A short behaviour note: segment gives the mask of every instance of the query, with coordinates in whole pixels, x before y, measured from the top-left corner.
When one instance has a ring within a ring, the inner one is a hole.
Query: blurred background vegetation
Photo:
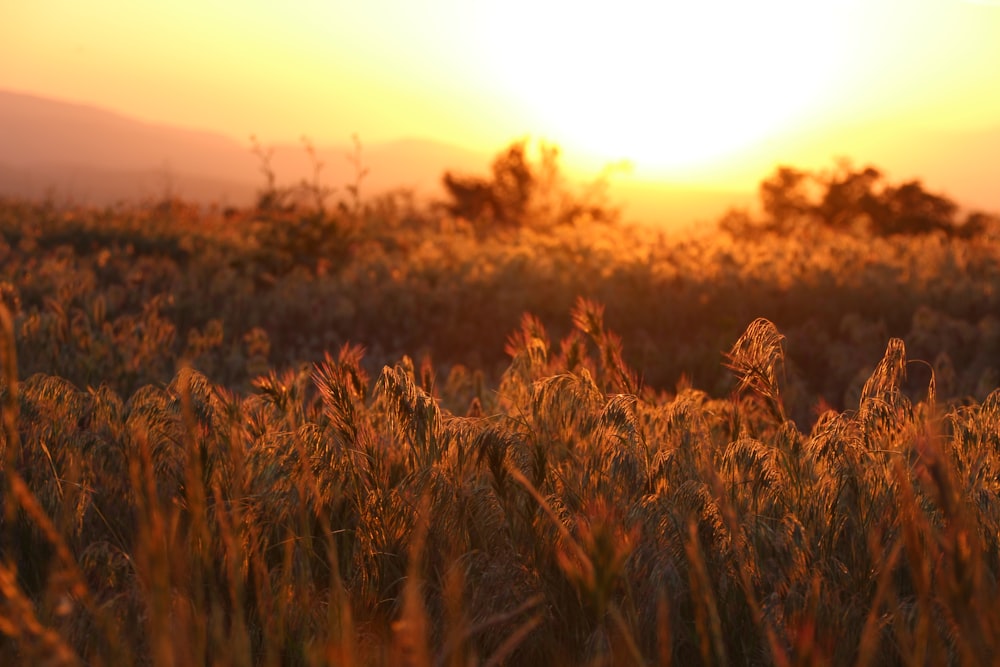
[[[315,164],[314,179],[283,187],[270,167],[266,150],[254,144],[265,181],[253,210],[200,210],[177,199],[100,209],[8,200],[0,201],[0,294],[14,316],[22,373],[44,372],[62,376],[80,387],[105,385],[127,394],[147,383],[167,383],[182,363],[189,363],[215,381],[242,390],[265,368],[293,369],[347,343],[363,344],[370,372],[405,355],[431,358],[443,375],[460,366],[495,380],[508,361],[504,344],[528,311],[560,338],[569,331],[567,316],[579,296],[605,305],[608,325],[622,336],[625,359],[640,371],[645,389],[672,391],[681,382],[716,393],[726,391],[729,381],[720,366],[721,353],[756,317],[768,317],[787,337],[788,369],[797,419],[808,420],[817,403],[842,408],[857,392],[889,336],[901,337],[925,369],[912,368],[918,386],[934,368],[942,398],[982,397],[1000,381],[996,351],[1000,350],[1000,227],[995,217],[973,211],[960,216],[958,204],[914,181],[889,184],[876,168],[841,163],[822,174],[782,166],[760,183],[760,212],[732,211],[705,233],[674,233],[624,223],[598,177],[588,188],[571,188],[560,173],[557,148],[542,145],[535,160],[528,144],[519,140],[498,154],[487,176],[445,173],[446,199],[420,205],[405,191],[363,196],[364,167],[357,144],[355,181],[338,190],[322,184],[322,164]]]

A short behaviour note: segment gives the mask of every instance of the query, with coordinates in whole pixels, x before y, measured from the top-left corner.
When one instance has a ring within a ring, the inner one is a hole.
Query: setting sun
[[[831,6],[819,3],[783,2],[747,3],[651,3],[632,1],[611,6],[570,3],[538,3],[527,0],[484,10],[491,69],[507,95],[519,101],[540,131],[578,153],[631,160],[645,170],[672,173],[721,158],[794,125],[829,101],[829,89],[845,60],[836,52],[843,28]]]
[[[916,171],[972,201],[994,203],[989,147],[1000,130],[1000,10],[996,2],[964,0],[872,0],[657,2],[626,0],[613,5],[559,0],[513,0],[503,3],[377,0],[361,3],[298,2],[286,5],[254,0],[238,4],[183,2],[152,6],[114,0],[90,3],[49,0],[7,7],[0,31],[0,89],[97,106],[141,121],[217,132],[244,144],[252,133],[271,143],[295,144],[303,134],[319,145],[344,144],[355,132],[369,145],[416,137],[487,155],[525,135],[561,145],[566,167],[575,174],[592,174],[606,164],[627,161],[643,182],[748,191],[779,161],[818,167],[841,155],[876,162],[892,170]]]

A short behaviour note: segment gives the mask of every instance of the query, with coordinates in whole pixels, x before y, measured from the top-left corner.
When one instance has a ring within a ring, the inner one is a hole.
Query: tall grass
[[[892,338],[854,406],[822,414],[808,433],[786,416],[783,337],[770,321],[754,320],[724,358],[736,381],[725,399],[683,386],[675,393],[652,391],[624,360],[621,340],[605,328],[602,307],[580,300],[572,314],[573,330],[556,346],[538,320],[527,316],[508,341],[509,367],[493,389],[438,378],[434,366],[403,359],[371,378],[360,349],[350,346],[312,366],[260,376],[249,394],[232,393],[187,367],[163,387],[146,386],[123,398],[107,388],[82,390],[52,375],[18,378],[10,315],[2,308],[4,503],[0,562],[0,660],[3,664],[296,665],[983,664],[995,659],[1000,628],[996,599],[1000,529],[1000,393],[953,408],[905,383],[906,346]]]

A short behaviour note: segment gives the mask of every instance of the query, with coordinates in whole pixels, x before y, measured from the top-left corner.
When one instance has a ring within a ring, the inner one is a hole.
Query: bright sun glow
[[[593,3],[521,1],[496,4],[482,20],[490,29],[492,68],[498,82],[537,119],[538,133],[562,144],[567,150],[605,159],[628,159],[646,173],[673,174],[727,157],[803,120],[820,102],[838,68],[839,8],[845,3],[784,1],[656,3],[646,2]]]
[[[0,21],[0,89],[99,106],[147,122],[215,131],[243,143],[253,133],[266,142],[295,145],[304,133],[320,146],[342,144],[355,132],[370,146],[405,138],[428,139],[479,153],[460,162],[480,164],[513,140],[526,136],[558,144],[563,150],[563,165],[572,176],[590,177],[604,165],[628,159],[634,166],[631,175],[615,174],[615,180],[749,190],[778,162],[817,168],[842,155],[911,173],[918,165],[928,179],[951,173],[951,189],[965,192],[970,179],[959,174],[957,165],[979,175],[977,191],[995,200],[996,153],[989,140],[1000,132],[1000,0],[622,0],[598,3],[591,0],[365,0],[361,1],[177,0],[167,3],[138,3],[126,0],[7,2]],[[407,168],[422,175],[441,166],[408,159]],[[962,157],[950,147],[964,142],[975,149]]]

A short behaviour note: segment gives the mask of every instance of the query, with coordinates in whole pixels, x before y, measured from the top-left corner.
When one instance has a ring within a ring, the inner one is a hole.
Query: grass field
[[[205,212],[175,202],[97,210],[0,201],[0,308],[3,490],[0,532],[0,663],[15,665],[389,665],[990,664],[999,650],[1000,497],[1000,235],[990,226],[973,233],[871,234],[812,226],[790,233],[723,233],[681,237],[584,214],[559,223],[494,227],[395,195],[325,210]]]

